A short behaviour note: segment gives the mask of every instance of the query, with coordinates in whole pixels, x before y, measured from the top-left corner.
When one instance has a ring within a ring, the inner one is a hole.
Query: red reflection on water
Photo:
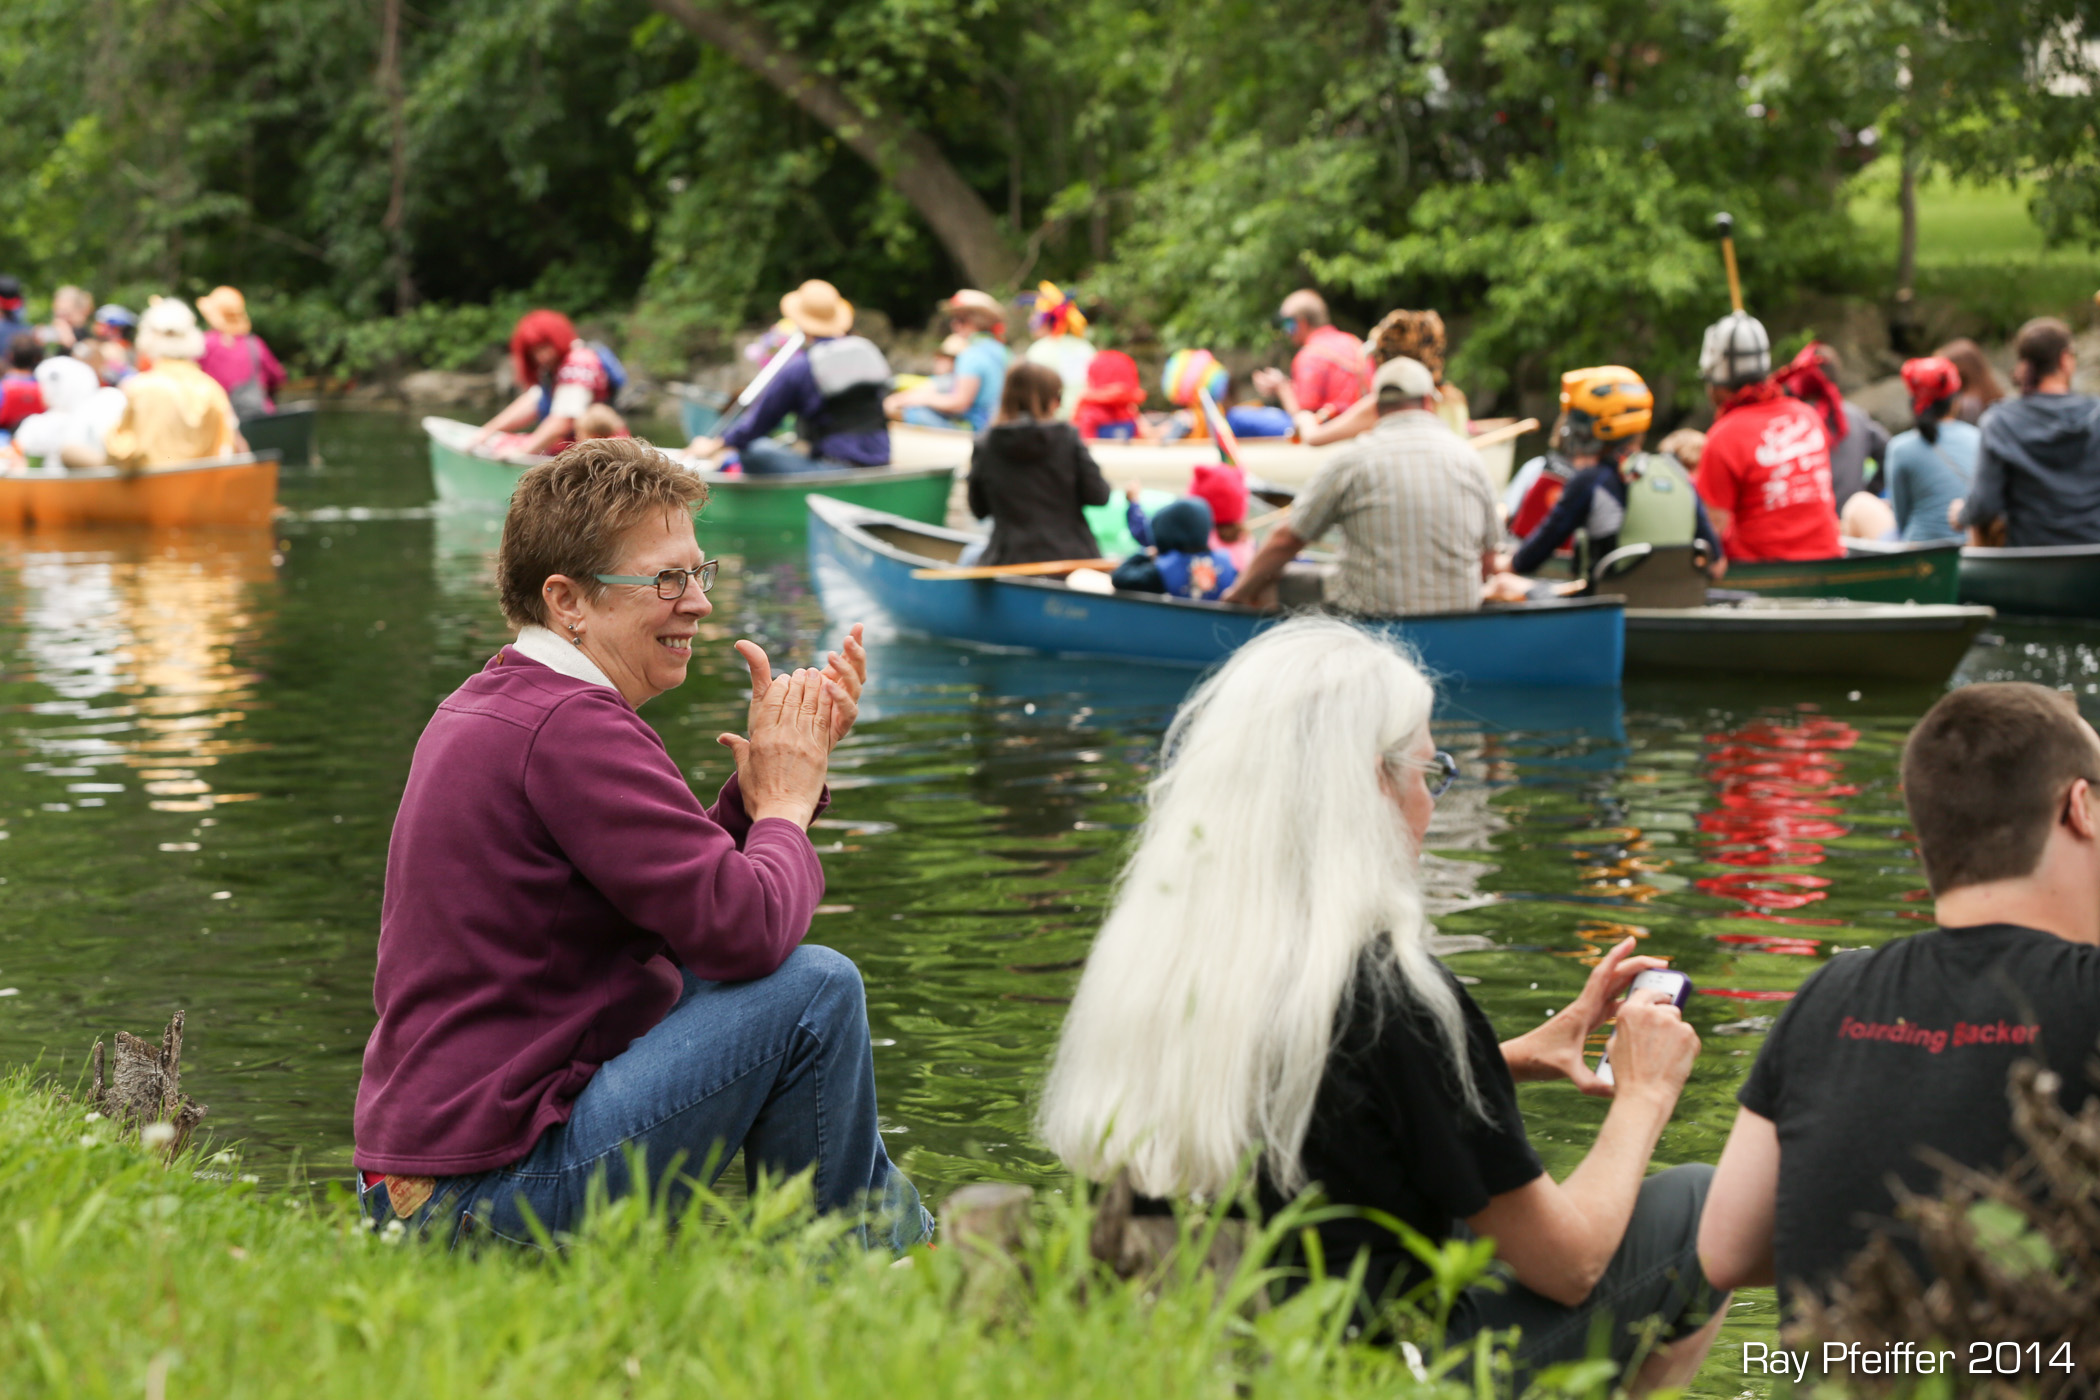
[[[1824,900],[1829,878],[1770,868],[1821,864],[1825,858],[1823,843],[1848,833],[1839,799],[1857,794],[1857,788],[1842,782],[1843,761],[1837,756],[1857,745],[1860,733],[1853,727],[1823,714],[1805,713],[1796,718],[1767,716],[1709,737],[1707,771],[1717,787],[1717,806],[1698,818],[1698,828],[1708,839],[1707,860],[1744,869],[1696,880],[1697,889],[1744,905],[1733,917],[1799,925],[1832,926],[1842,922],[1785,915]],[[1766,950],[1813,953],[1816,940],[1782,938]],[[1761,942],[1746,934],[1727,941]]]

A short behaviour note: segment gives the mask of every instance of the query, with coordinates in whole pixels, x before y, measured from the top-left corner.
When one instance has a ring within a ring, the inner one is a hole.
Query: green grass
[[[1264,1287],[1265,1273],[1251,1264],[1230,1279],[1222,1307],[1212,1280],[1186,1270],[1151,1288],[1114,1282],[1086,1258],[1087,1209],[1061,1197],[1040,1208],[1021,1275],[970,1284],[960,1249],[914,1250],[905,1266],[838,1246],[836,1227],[810,1218],[798,1182],[736,1205],[703,1195],[679,1221],[636,1201],[603,1208],[563,1251],[541,1255],[501,1249],[455,1253],[365,1231],[342,1190],[263,1192],[228,1153],[186,1157],[172,1167],[20,1072],[0,1083],[0,1393],[10,1397],[418,1397],[854,1397],[1263,1398],[1315,1400],[1478,1393],[1432,1364],[1429,1382],[1418,1381],[1400,1356],[1346,1342],[1347,1281],[1318,1281],[1287,1303],[1250,1318],[1235,1306]],[[1479,1355],[1451,1355],[1442,1364],[1472,1379]]]
[[[2029,191],[2015,184],[1971,185],[1934,177],[1921,181],[1918,193],[1917,291],[1921,301],[1945,304],[1962,324],[1959,330],[2004,338],[2032,315],[2063,315],[2080,328],[2088,322],[2093,293],[2100,290],[2100,251],[2078,244],[2049,248],[2029,211]],[[1850,210],[1861,237],[1893,268],[1900,231],[1894,162],[1885,158],[1853,180]]]

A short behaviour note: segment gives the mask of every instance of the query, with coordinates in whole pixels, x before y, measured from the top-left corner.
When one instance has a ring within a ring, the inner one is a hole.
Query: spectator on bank
[[[1102,1183],[1124,1175],[1140,1198],[1226,1200],[1251,1159],[1265,1216],[1315,1185],[1330,1203],[1360,1210],[1313,1226],[1331,1279],[1362,1263],[1365,1300],[1374,1307],[1427,1281],[1427,1269],[1372,1210],[1398,1219],[1437,1246],[1465,1226],[1494,1245],[1514,1279],[1474,1285],[1454,1307],[1444,1343],[1518,1326],[1516,1393],[1540,1366],[1586,1356],[1594,1338],[1624,1368],[1654,1328],[1660,1348],[1639,1374],[1622,1377],[1636,1392],[1689,1379],[1716,1333],[1726,1303],[1700,1278],[1693,1244],[1710,1167],[1685,1165],[1649,1178],[1645,1169],[1698,1052],[1698,1037],[1659,992],[1627,993],[1635,974],[1658,964],[1625,939],[1594,968],[1580,997],[1541,1026],[1500,1044],[1485,1014],[1430,951],[1419,863],[1436,801],[1458,769],[1431,739],[1432,686],[1393,641],[1336,620],[1300,618],[1258,634],[1185,702],[1170,728],[1143,827],[1083,974],[1043,1092],[1042,1139],[1078,1175]],[[1562,1183],[1547,1174],[1526,1135],[1514,1082],[1562,1078],[1614,1099],[1591,1153]],[[1615,1096],[1583,1062],[1585,1040],[1616,1012]],[[1305,1263],[1293,1238],[1281,1262]]]
[[[737,770],[706,809],[637,707],[684,682],[716,569],[694,541],[693,512],[706,496],[702,479],[632,438],[583,442],[523,474],[508,508],[497,565],[502,609],[519,636],[439,706],[417,745],[389,848],[375,979],[376,1026],[366,1048],[356,1106],[354,1158],[365,1215],[452,1242],[573,1232],[594,1193],[681,1201],[741,1150],[749,1177],[814,1169],[815,1205],[826,1212],[871,1212],[858,1228],[868,1245],[901,1248],[925,1236],[932,1223],[884,1149],[877,1118],[871,1043],[859,974],[843,955],[803,944],[825,880],[806,828],[824,806],[829,751],[850,730],[867,667],[857,625],[826,667],[775,676],[755,643],[737,643],[753,677],[748,736],[722,735]]]
[[[1325,603],[1334,610],[1363,617],[1478,610],[1481,583],[1494,574],[1500,529],[1495,500],[1473,450],[1434,415],[1435,383],[1426,365],[1402,356],[1381,364],[1372,383],[1380,418],[1374,429],[1325,462],[1295,499],[1289,520],[1277,526],[1225,598],[1259,608],[1274,605],[1276,582],[1298,553],[1333,528],[1341,530],[1342,560]]]
[[[1082,508],[1107,504],[1113,492],[1073,426],[1056,418],[1064,384],[1053,369],[1024,361],[1005,376],[998,421],[979,437],[972,454],[966,487],[968,509],[973,517],[993,521],[987,546],[973,562],[986,565],[1094,559],[1101,551]]]
[[[241,291],[230,286],[221,286],[197,301],[197,309],[210,328],[205,337],[205,352],[199,362],[201,368],[225,388],[238,416],[247,419],[276,413],[275,396],[286,381],[286,373],[266,343],[253,330]]]
[[[918,426],[980,431],[989,426],[999,407],[1010,356],[1004,341],[1004,309],[998,299],[976,289],[962,289],[945,302],[952,333],[968,338],[965,346],[956,357],[952,381],[945,391],[929,384],[889,395],[883,406],[887,415]]]
[[[1889,448],[1890,501],[1904,542],[1934,542],[1960,539],[1960,532],[1949,522],[1950,510],[1965,498],[1972,484],[1980,436],[1976,427],[1952,416],[1963,390],[1963,381],[1953,361],[1938,356],[1905,361],[1901,373],[1911,398],[1916,426],[1894,437]]]
[[[1776,1282],[1789,1312],[1806,1296],[1821,1296],[1864,1249],[1888,1249],[1928,1283],[1934,1270],[1895,1218],[1897,1193],[1937,1194],[1942,1161],[1983,1171],[2001,1169],[2017,1147],[2007,1094],[2009,1069],[2018,1058],[2036,1058],[2056,1073],[2065,1110],[2075,1114],[2096,1089],[2087,1073],[2100,1032],[2100,742],[2068,695],[2024,682],[1968,685],[1940,699],[1913,730],[1902,756],[1901,787],[1935,905],[1936,928],[1832,957],[1790,999],[1738,1094],[1740,1107],[1707,1200],[1698,1249],[1707,1277],[1722,1289]]]
[[[2013,547],[2100,543],[2100,399],[2070,390],[2076,366],[2070,329],[2058,319],[2045,317],[2029,321],[2016,336],[2018,397],[1998,402],[1982,418],[1975,477],[1961,513],[1972,544],[2001,543]]]
[[[2007,396],[2007,391],[1990,362],[1972,339],[1958,338],[1937,349],[1933,355],[1951,361],[1960,375],[1963,386],[1952,416],[1971,425],[1978,425],[1984,411]]]
[[[92,337],[90,327],[95,306],[87,289],[68,284],[58,288],[53,297],[51,322],[37,328],[36,334],[40,344],[55,348],[58,353],[69,353]]]

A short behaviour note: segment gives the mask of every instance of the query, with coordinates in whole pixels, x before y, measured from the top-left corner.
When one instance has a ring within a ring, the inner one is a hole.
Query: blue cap
[[[94,322],[99,323],[134,328],[137,324],[137,316],[125,307],[112,303],[101,306],[94,314]]]

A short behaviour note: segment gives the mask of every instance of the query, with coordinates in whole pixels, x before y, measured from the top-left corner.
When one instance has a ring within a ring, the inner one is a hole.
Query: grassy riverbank
[[[1474,1394],[1471,1384],[1417,1381],[1401,1358],[1341,1341],[1340,1285],[1318,1287],[1251,1321],[1217,1305],[1208,1279],[1179,1282],[1151,1291],[1104,1282],[1086,1259],[1084,1210],[1052,1207],[1025,1257],[1033,1280],[997,1308],[970,1301],[959,1250],[915,1251],[907,1267],[830,1248],[830,1231],[798,1211],[792,1189],[735,1209],[713,1201],[670,1230],[662,1213],[627,1205],[606,1210],[562,1255],[452,1254],[362,1230],[343,1190],[264,1192],[230,1154],[186,1158],[171,1168],[71,1102],[17,1073],[0,1085],[0,1395],[27,1397],[372,1397],[533,1396],[943,1397],[1319,1397]],[[1234,1282],[1241,1298],[1259,1282],[1250,1270]]]

